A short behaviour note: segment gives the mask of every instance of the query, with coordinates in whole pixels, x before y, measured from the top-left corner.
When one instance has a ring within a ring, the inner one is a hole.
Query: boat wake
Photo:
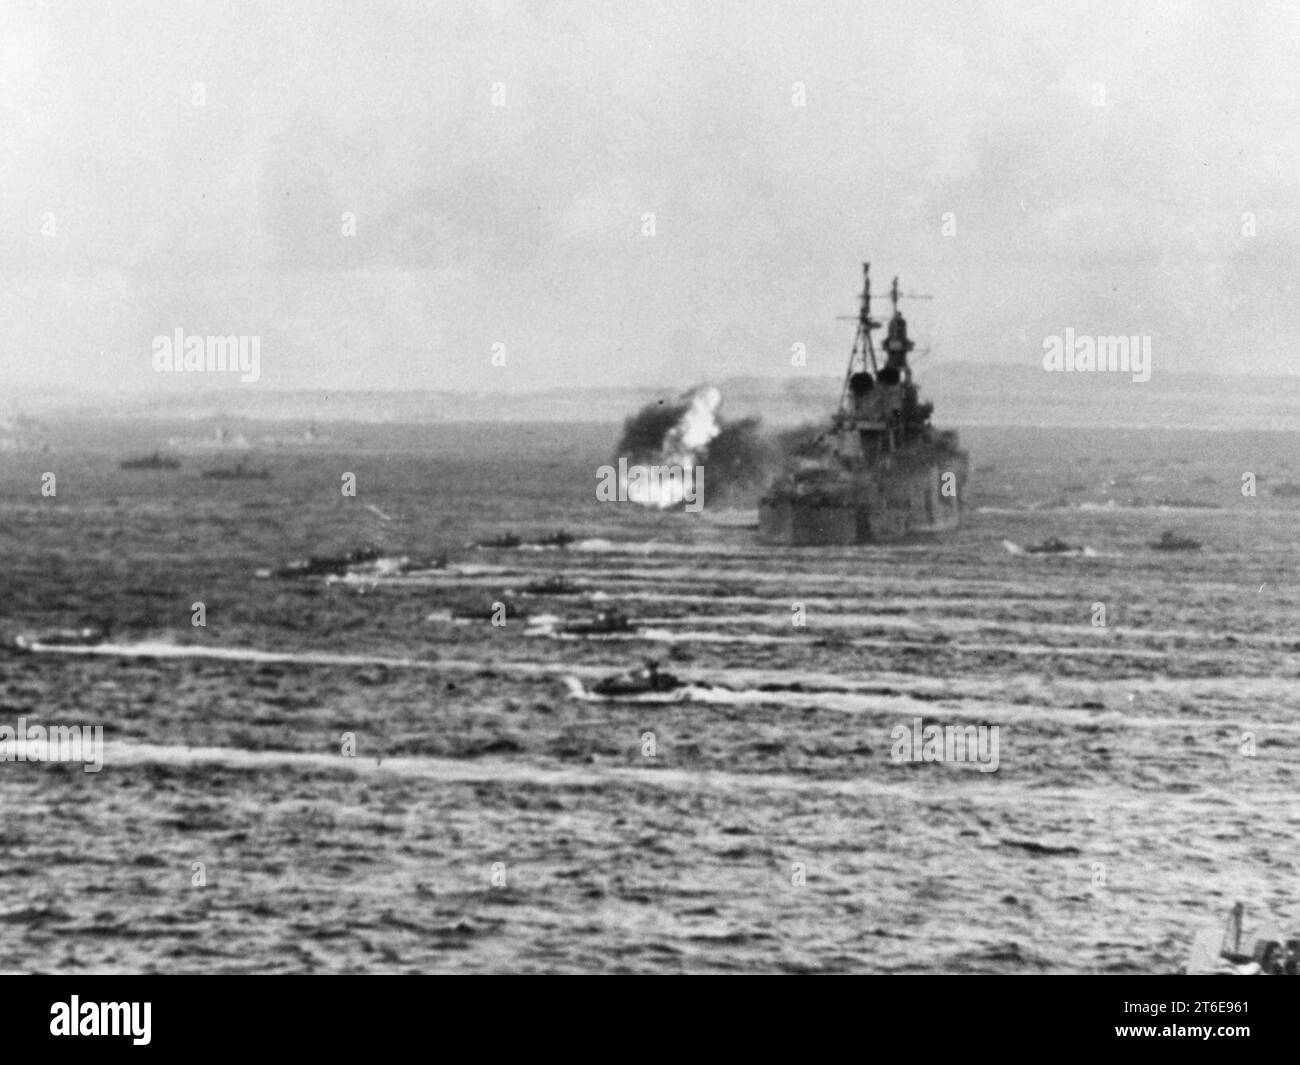
[[[1118,553],[1111,553],[1103,556],[1094,549],[1086,546],[1053,548],[1049,550],[1033,550],[1008,540],[1002,540],[1002,546],[1010,554],[1020,556],[1062,557],[1077,557],[1094,558],[1103,557],[1114,558],[1123,557]]]

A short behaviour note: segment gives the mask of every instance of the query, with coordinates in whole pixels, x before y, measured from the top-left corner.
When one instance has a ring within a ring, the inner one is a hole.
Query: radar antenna
[[[899,279],[895,276],[891,287],[890,294],[894,313],[898,314],[898,303],[899,299],[920,299],[931,300],[935,298],[932,294],[912,293],[900,293],[898,289]]]

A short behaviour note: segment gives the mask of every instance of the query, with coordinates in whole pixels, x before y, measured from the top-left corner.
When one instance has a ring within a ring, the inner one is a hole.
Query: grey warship
[[[759,503],[759,538],[765,542],[798,546],[859,544],[897,540],[911,535],[952,530],[959,526],[969,461],[954,432],[936,430],[930,423],[933,405],[920,401],[907,356],[915,348],[897,304],[902,296],[895,277],[890,293],[893,309],[883,347],[886,361],[879,367],[872,333],[883,325],[872,318],[869,264],[865,264],[858,326],[838,407],[829,428],[796,450]]]

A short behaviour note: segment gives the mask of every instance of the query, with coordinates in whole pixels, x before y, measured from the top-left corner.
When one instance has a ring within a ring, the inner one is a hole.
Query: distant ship
[[[654,695],[677,691],[685,686],[685,682],[672,674],[660,671],[657,662],[650,660],[643,668],[630,671],[624,674],[607,677],[594,684],[591,689],[592,694],[608,698],[645,695]]]
[[[913,534],[956,529],[959,525],[969,457],[959,448],[957,433],[936,431],[929,423],[933,405],[920,402],[907,357],[914,346],[897,304],[901,296],[896,277],[890,292],[893,308],[884,344],[885,366],[878,366],[871,333],[883,324],[871,318],[870,264],[863,264],[864,283],[856,335],[838,408],[829,429],[795,451],[788,465],[759,502],[759,537],[766,542],[793,545],[848,545],[893,540]]]
[[[132,458],[123,461],[119,464],[121,469],[128,470],[172,470],[180,468],[181,463],[179,458],[163,455],[156,450],[151,455]]]
[[[565,530],[559,530],[554,533],[544,537],[536,542],[537,546],[550,547],[565,548],[575,540],[574,536]]]
[[[1273,929],[1258,932],[1243,941],[1244,905],[1238,901],[1230,912],[1226,926],[1221,934],[1213,928],[1205,930],[1194,939],[1187,963],[1179,970],[1180,974],[1210,975],[1215,974],[1250,975],[1300,975],[1300,935],[1285,937],[1280,934],[1273,938]]]
[[[1203,546],[1200,542],[1190,538],[1178,535],[1166,529],[1158,541],[1153,542],[1149,545],[1155,550],[1172,551],[1198,550]]]
[[[1081,547],[1070,544],[1056,537],[1050,537],[1039,544],[1026,546],[1023,551],[1030,554],[1061,554],[1076,553],[1082,551]]]
[[[372,546],[354,549],[340,555],[332,556],[311,556],[306,559],[296,560],[278,568],[257,570],[257,575],[285,579],[290,579],[323,576],[344,576],[354,567],[374,562],[381,557],[380,551]]]
[[[558,548],[563,549],[575,541],[575,537],[565,530],[560,530],[539,539],[526,541],[515,533],[508,531],[492,539],[480,541],[475,545],[480,548],[499,549],[512,549],[524,546],[533,546],[545,548]]]
[[[524,588],[525,592],[531,595],[578,595],[583,590],[576,584],[562,575],[556,575],[531,582]]]
[[[559,629],[560,634],[575,636],[597,636],[635,634],[639,630],[625,614],[617,610],[611,609],[596,612],[590,619],[580,619],[563,623]]]
[[[75,647],[82,648],[96,645],[106,640],[108,636],[107,626],[87,626],[77,629],[54,629],[19,634],[7,642],[7,649],[23,652],[30,652],[51,647]]]
[[[1008,540],[1002,540],[1003,547],[1012,555],[1032,555],[1074,557],[1096,557],[1096,552],[1087,546],[1071,544],[1056,537],[1050,537],[1036,545],[1021,545]]]
[[[267,468],[255,469],[250,469],[242,459],[234,467],[224,468],[216,468],[203,471],[202,476],[207,479],[236,480],[268,480],[272,476]]]

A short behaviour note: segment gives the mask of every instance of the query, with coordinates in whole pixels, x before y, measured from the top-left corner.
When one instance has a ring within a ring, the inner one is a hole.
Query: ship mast
[[[869,359],[869,371],[874,375],[877,371],[877,362],[871,332],[881,327],[881,323],[870,318],[871,290],[870,286],[869,263],[863,263],[864,284],[857,328],[842,390],[840,410],[843,415],[847,415],[851,412],[850,385],[853,375],[859,371],[858,362],[862,372],[867,372]],[[896,281],[893,293],[897,293]]]
[[[879,380],[879,371],[872,333],[884,324],[871,317],[871,289],[868,263],[863,263],[864,282],[857,329],[842,390],[839,419],[852,421],[854,405],[852,397],[852,385],[855,374],[865,372]],[[906,323],[898,309],[899,299],[934,299],[930,294],[899,292],[899,277],[895,276],[889,292],[892,308],[887,337],[883,345],[887,357],[886,368],[897,371],[904,387],[912,391],[911,369],[906,357],[915,346],[908,337]]]

